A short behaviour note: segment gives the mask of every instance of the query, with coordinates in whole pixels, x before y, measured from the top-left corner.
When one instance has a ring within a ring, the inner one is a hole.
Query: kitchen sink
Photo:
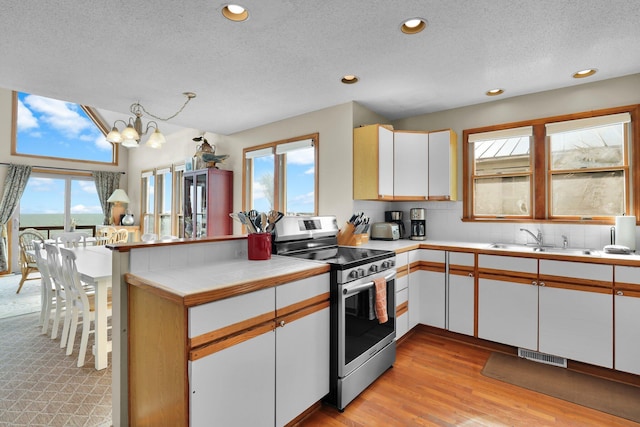
[[[488,249],[500,249],[523,252],[543,252],[556,254],[575,255],[595,256],[599,256],[600,252],[596,250],[587,248],[567,248],[552,246],[543,246],[509,243],[492,243],[488,245]]]

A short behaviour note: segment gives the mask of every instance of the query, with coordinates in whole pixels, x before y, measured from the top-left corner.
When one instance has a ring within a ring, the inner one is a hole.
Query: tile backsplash
[[[400,210],[404,212],[404,221],[406,230],[410,230],[409,211],[413,207],[426,208],[426,228],[427,240],[452,241],[480,243],[502,242],[507,243],[534,243],[533,239],[520,229],[525,228],[536,234],[538,229],[542,231],[544,243],[562,246],[563,242],[563,235],[567,237],[569,247],[599,249],[610,243],[611,225],[560,224],[538,223],[534,222],[528,223],[496,222],[482,223],[461,221],[462,213],[462,202],[380,202],[354,201],[354,210],[361,210],[370,217],[372,222],[379,222],[384,221],[384,211],[389,210]],[[639,237],[638,227],[636,227],[636,243]]]

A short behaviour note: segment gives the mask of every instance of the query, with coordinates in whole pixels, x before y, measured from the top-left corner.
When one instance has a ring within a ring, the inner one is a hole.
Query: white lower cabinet
[[[539,265],[539,351],[573,360],[609,368],[613,368],[613,266],[593,263],[575,262],[541,259]]]
[[[276,329],[276,365],[275,396],[276,408],[275,412],[276,426],[282,426],[291,421],[323,397],[329,392],[330,366],[329,335],[330,331],[329,327],[330,323],[329,306],[321,310],[289,322]],[[248,422],[242,425],[256,425]]]
[[[615,354],[614,369],[640,375],[640,267],[620,266],[615,266],[615,290],[614,301],[615,307]]]
[[[533,350],[537,350],[538,292],[536,280],[538,271],[538,259],[517,257],[479,254],[478,259],[478,337],[484,339]]]
[[[445,328],[445,309],[446,305],[445,296],[445,276],[444,272],[427,271],[422,270],[415,273],[415,277],[420,285],[419,297],[420,315],[420,323],[439,328]]]
[[[478,311],[478,337],[485,339],[608,368],[613,368],[613,303],[612,290],[613,268],[609,265],[540,259],[539,271],[536,275],[537,260],[523,258],[519,259],[497,256],[481,255],[479,259],[480,269]],[[500,265],[508,266],[508,270],[501,272],[495,268]],[[515,277],[518,273],[523,277]]]
[[[397,276],[395,280],[395,285],[396,323],[396,339],[400,338],[407,333],[409,329],[409,313],[408,306],[409,292],[408,285],[409,279],[408,274],[404,274],[401,276]]]
[[[409,252],[410,271],[409,280],[409,324],[410,328],[419,323],[440,328],[445,328],[445,294],[446,290],[445,273],[445,251],[419,249]]]
[[[330,335],[329,278],[327,273],[272,288],[212,303],[211,309],[232,316],[237,308],[236,299],[250,301],[257,294],[271,302],[271,313],[255,313],[252,319],[266,319],[254,326],[247,324],[246,329],[209,345],[213,350],[205,350],[207,354],[193,359],[189,365],[189,391],[190,425],[195,427],[215,425],[228,426],[282,426],[287,424],[329,393]],[[225,326],[214,323],[223,331],[239,323]]]
[[[459,274],[453,273],[449,273],[448,302],[448,330],[454,332],[472,336],[474,335],[474,325],[475,317],[474,306],[475,302],[474,277],[472,273],[463,273]]]
[[[274,366],[276,357],[274,333],[270,331],[192,362],[190,368],[190,425],[195,427],[216,425],[225,426],[273,426],[275,417],[275,395],[276,391]]]
[[[613,302],[611,292],[605,293],[558,288],[546,286],[539,286],[539,352],[550,354],[609,368],[613,368]]]
[[[533,285],[527,279],[495,280],[483,278],[481,274],[479,278],[478,323],[478,337],[484,339],[510,345],[536,350],[538,333],[538,287]]]
[[[472,253],[465,253],[452,251],[448,253],[447,262],[448,266],[447,303],[447,329],[453,332],[474,336],[475,318],[475,278],[474,274],[475,260],[475,255]]]

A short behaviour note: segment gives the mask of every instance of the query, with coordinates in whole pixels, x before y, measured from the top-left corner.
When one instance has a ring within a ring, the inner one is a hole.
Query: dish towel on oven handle
[[[386,279],[383,277],[374,280],[374,284],[376,293],[375,302],[375,309],[376,315],[380,324],[384,323],[388,321],[387,305],[386,284]]]

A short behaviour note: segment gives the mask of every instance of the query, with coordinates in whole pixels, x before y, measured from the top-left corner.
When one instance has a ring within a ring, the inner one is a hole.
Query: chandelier
[[[153,128],[153,131],[146,142],[146,146],[158,149],[166,142],[166,139],[159,129],[158,124],[154,121],[149,121],[143,131],[142,117],[143,113],[158,120],[167,121],[175,117],[180,114],[189,102],[197,95],[192,92],[184,92],[183,94],[187,99],[178,111],[172,115],[166,118],[161,118],[149,113],[138,101],[130,106],[130,111],[136,118],[130,117],[128,121],[120,120],[115,121],[111,130],[106,137],[107,141],[113,143],[121,143],[123,147],[132,148],[138,148],[141,137],[145,135]],[[117,127],[117,123],[121,123],[125,126],[121,132]]]

